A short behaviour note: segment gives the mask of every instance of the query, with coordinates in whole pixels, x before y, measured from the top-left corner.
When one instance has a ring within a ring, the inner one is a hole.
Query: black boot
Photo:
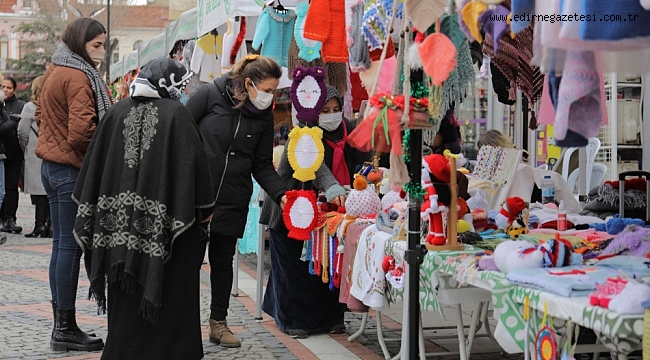
[[[103,349],[104,345],[102,338],[92,337],[80,330],[76,324],[75,309],[61,309],[57,308],[56,313],[55,329],[52,338],[50,347],[52,351],[66,351],[70,350],[87,351],[97,351]]]
[[[57,303],[53,301],[51,301],[52,308],[53,312],[54,325],[51,337],[53,340],[54,336],[54,330],[56,327],[56,323],[57,307]],[[94,333],[86,333],[91,337],[96,337],[96,334]]]
[[[16,219],[10,218],[8,219],[7,219],[4,227],[0,229],[0,231],[7,232],[15,234],[21,233],[22,231],[22,227],[16,225],[15,220]]]
[[[31,238],[36,238],[40,237],[43,238],[48,237],[49,233],[49,231],[43,222],[35,222],[35,226],[32,232],[24,235],[26,236],[24,237]]]

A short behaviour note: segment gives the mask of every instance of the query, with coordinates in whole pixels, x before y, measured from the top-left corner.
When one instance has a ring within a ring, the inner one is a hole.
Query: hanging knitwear
[[[580,0],[582,14],[596,14],[597,17],[612,16],[620,17],[618,21],[585,21],[580,23],[580,36],[582,40],[607,40],[611,41],[615,40],[630,39],[635,37],[650,36],[650,12],[643,8],[639,0],[621,0],[617,1],[605,0]]]
[[[311,40],[304,38],[304,29],[307,12],[309,4],[304,3],[298,3],[296,6],[296,18],[293,37],[299,49],[298,56],[308,62],[310,62],[320,58],[321,54],[320,53],[322,44],[318,41]]]
[[[600,78],[596,69],[596,62],[594,53],[585,51],[569,51],[562,78],[558,95],[558,103],[554,126],[554,133],[557,140],[557,145],[563,147],[586,146],[589,138],[597,135],[602,122],[600,83]]]
[[[351,93],[352,97],[352,107],[354,111],[359,111],[361,106],[361,102],[368,99],[368,94],[366,90],[363,86],[360,78],[358,73],[350,72]]]
[[[298,56],[299,49],[294,36],[289,46],[288,61],[288,70],[289,78],[292,79],[291,75],[294,69],[299,66],[307,68],[324,67],[326,71],[325,83],[335,87],[342,94],[347,91],[347,77],[346,70],[347,64],[343,63],[324,63],[322,59],[315,59],[314,61],[308,62]]]
[[[368,43],[366,39],[363,35],[362,28],[364,9],[365,5],[363,1],[356,1],[356,3],[350,6],[350,15],[347,19],[349,22],[347,44],[349,48],[349,59],[350,69],[354,72],[366,71],[371,65],[370,56],[368,47]]]
[[[479,16],[479,21],[483,26],[484,31],[490,34],[495,44],[494,52],[498,54],[498,47],[500,38],[506,33],[507,27],[507,23],[501,19],[506,17],[510,12],[508,9],[501,5],[499,5],[492,9],[488,9]]]
[[[535,13],[535,0],[512,0],[512,13],[511,28],[514,33],[518,33],[523,30],[531,24],[530,19]]]
[[[349,53],[348,53],[345,18],[345,0],[311,0],[307,14],[304,31],[304,38],[322,42],[322,46],[321,55],[325,63],[336,62],[346,63],[349,59]]]
[[[254,37],[252,43],[253,49],[258,50],[262,45],[261,55],[271,58],[281,66],[286,67],[288,63],[288,52],[294,30],[294,25],[296,14],[292,9],[283,14],[277,12],[271,7],[266,7],[259,16]]]
[[[469,42],[476,42],[476,39],[473,37],[471,32],[469,28],[462,18],[462,10],[466,4],[467,5],[471,0],[461,0],[460,4],[456,7],[456,13],[460,18],[461,16],[460,22],[459,20],[461,30],[465,35]]]
[[[385,39],[389,36],[390,30],[387,28],[389,19],[383,6],[376,0],[369,0],[365,5],[362,23],[363,34],[369,46],[370,50],[380,49],[383,45]]]

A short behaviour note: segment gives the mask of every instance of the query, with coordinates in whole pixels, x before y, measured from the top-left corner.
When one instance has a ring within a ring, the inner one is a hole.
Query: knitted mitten
[[[587,143],[586,139],[597,135],[602,122],[600,77],[597,72],[594,53],[589,51],[568,51],[561,83],[559,87],[557,109],[554,125],[555,136],[558,140],[558,146],[566,147],[577,146],[585,146]]]

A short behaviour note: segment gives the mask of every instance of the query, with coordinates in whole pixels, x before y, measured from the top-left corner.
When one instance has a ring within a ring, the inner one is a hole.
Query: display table
[[[632,351],[638,348],[643,337],[643,315],[624,315],[616,313],[604,308],[590,306],[587,297],[578,297],[568,298],[535,289],[509,283],[503,273],[491,271],[472,271],[469,267],[470,262],[448,256],[437,270],[442,273],[454,276],[459,283],[467,283],[491,291],[494,308],[494,316],[498,321],[495,336],[501,347],[508,353],[516,353],[523,352],[525,339],[523,313],[525,300],[529,299],[531,308],[536,310],[530,320],[528,339],[529,343],[533,341],[543,319],[544,303],[548,306],[549,316],[553,317],[555,327],[560,329],[565,327],[567,320],[583,327],[592,329],[598,336],[600,341],[608,349],[618,354],[620,358],[624,358]]]

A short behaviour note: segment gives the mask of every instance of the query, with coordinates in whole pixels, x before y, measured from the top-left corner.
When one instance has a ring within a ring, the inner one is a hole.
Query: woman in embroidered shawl
[[[199,359],[203,357],[199,303],[199,273],[207,237],[207,223],[211,217],[215,199],[207,160],[199,131],[190,113],[180,102],[181,92],[192,75],[177,61],[162,58],[153,61],[144,67],[130,87],[130,97],[117,103],[99,124],[83,165],[73,196],[79,207],[74,234],[83,251],[92,293],[101,309],[106,309],[105,287],[108,282],[108,335],[102,359]]]
[[[75,304],[82,251],[75,241],[73,231],[77,208],[71,197],[86,152],[97,124],[111,105],[106,86],[95,67],[104,59],[105,27],[97,21],[87,18],[80,18],[71,23],[63,33],[62,43],[53,55],[51,64],[44,75],[41,93],[35,116],[40,130],[35,152],[43,161],[41,168],[41,179],[49,200],[53,235],[51,259],[49,269],[49,279],[55,323],[51,341],[51,348],[58,351],[75,350],[100,350],[103,346],[102,340],[80,330],[75,321]]]
[[[263,310],[273,317],[280,328],[294,338],[306,338],[310,334],[323,332],[340,333],[345,332],[344,319],[346,305],[339,303],[339,290],[330,288],[320,277],[309,274],[309,263],[301,260],[304,242],[288,239],[288,231],[283,219],[280,207],[271,202],[264,202],[259,222],[270,226],[270,245],[271,267],[263,304]],[[354,168],[369,159],[369,155],[361,153],[346,145],[347,134],[353,130],[352,124],[342,117],[342,98],[334,87],[327,85],[327,94],[326,101],[320,112],[318,124],[299,123],[299,126],[319,126],[323,131],[323,141],[325,152],[323,164],[316,174],[316,179],[304,184],[292,178],[293,171],[289,163],[286,148],[277,171],[291,189],[310,189],[326,191],[326,197],[330,202],[343,206],[345,201],[345,191],[342,186],[351,185]]]

